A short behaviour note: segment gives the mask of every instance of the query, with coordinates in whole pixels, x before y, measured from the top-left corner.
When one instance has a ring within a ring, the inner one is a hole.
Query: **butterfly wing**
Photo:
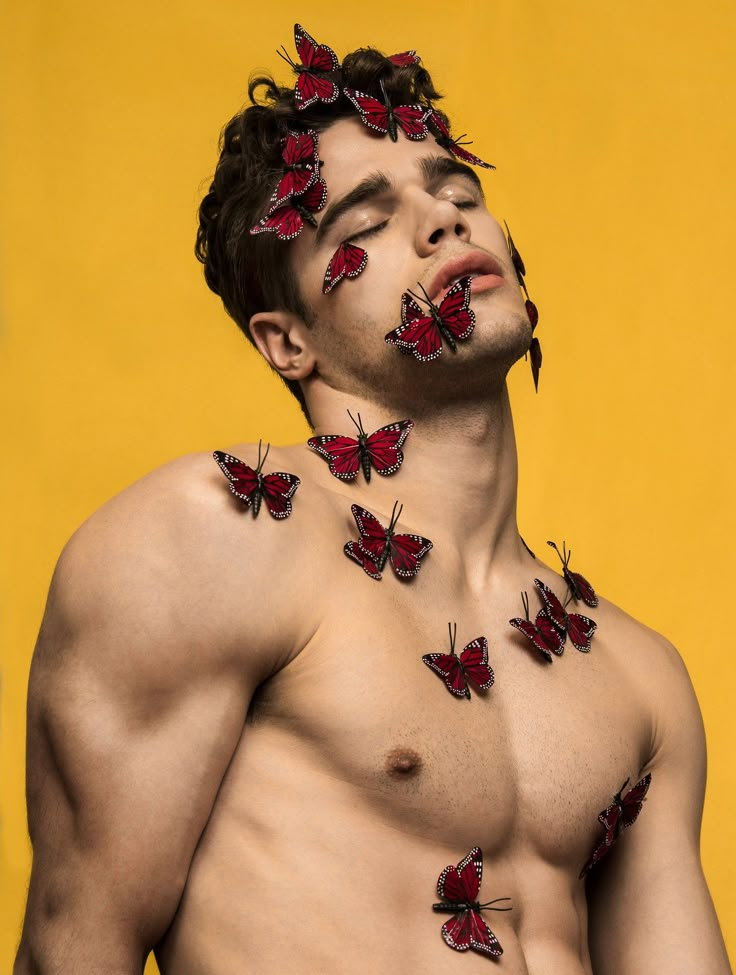
[[[348,87],[344,89],[344,93],[357,109],[363,122],[370,128],[384,135],[388,133],[389,111],[383,103],[372,97]]]
[[[255,470],[238,458],[221,451],[214,451],[213,456],[219,466],[230,482],[230,489],[239,499],[250,505],[258,486],[258,478]]]
[[[294,27],[294,37],[296,49],[303,66],[309,70],[325,72],[329,72],[337,70],[339,66],[339,61],[334,51],[327,45],[318,44],[298,22]]]
[[[297,109],[302,110],[319,101],[330,104],[335,101],[339,94],[339,88],[337,84],[328,78],[320,77],[308,71],[301,71],[297,79],[294,92]]]
[[[566,626],[567,634],[575,647],[582,652],[589,652],[591,648],[591,640],[597,628],[596,622],[582,614],[571,613],[566,615]]]
[[[472,909],[466,912],[469,916],[468,923],[470,934],[470,947],[477,952],[494,957],[500,956],[503,952],[500,943],[484,919],[479,912]]]
[[[415,534],[396,534],[391,537],[389,544],[389,555],[392,566],[397,575],[403,578],[413,577],[417,574],[421,566],[421,559],[433,547],[433,543],[428,539]]]
[[[531,341],[529,351],[531,368],[536,392],[538,389],[538,380],[542,362],[542,356],[541,345],[538,338],[534,336]]]
[[[358,473],[360,465],[360,449],[358,441],[350,437],[339,435],[314,436],[307,441],[310,447],[328,461],[331,474],[343,480],[353,480]]]
[[[489,169],[496,169],[493,165],[487,163],[465,149],[452,139],[449,128],[436,110],[431,109],[427,117],[428,126],[434,131],[436,140],[440,145],[458,158],[467,163]]]
[[[427,109],[415,104],[416,105],[402,105],[392,109],[393,116],[408,138],[416,141],[424,139],[428,133],[428,129],[426,123]]]
[[[409,51],[402,52],[388,56],[388,60],[398,67],[404,67],[420,63],[421,59],[416,53],[416,50],[407,50]]]
[[[285,472],[274,472],[263,477],[262,482],[262,490],[264,502],[272,516],[278,519],[288,518],[292,511],[291,498],[301,483],[300,479],[295,475]]]
[[[389,475],[395,473],[400,468],[403,461],[403,454],[401,447],[414,425],[412,419],[408,419],[389,424],[378,429],[367,438],[365,447],[372,465],[380,475]]]
[[[386,531],[377,519],[369,511],[354,503],[351,508],[354,517],[361,537],[357,543],[362,551],[375,563],[379,563],[385,549],[387,538]]]
[[[441,334],[434,319],[431,315],[427,316],[413,298],[406,292],[402,296],[401,312],[402,324],[385,336],[385,342],[399,346],[402,350],[412,354],[421,361],[429,361],[438,357],[442,353]]]
[[[494,684],[494,673],[488,665],[488,643],[486,638],[482,636],[470,642],[460,654],[460,660],[467,676],[481,689],[488,689]]]
[[[447,291],[440,304],[438,310],[444,325],[456,339],[461,340],[467,339],[473,331],[475,324],[475,314],[469,307],[471,292],[471,278],[468,276],[461,279]]]
[[[344,553],[363,568],[364,571],[372,578],[378,580],[382,579],[382,574],[375,563],[366,553],[362,551],[358,543],[354,541],[348,541],[344,546]]]
[[[424,663],[439,675],[444,681],[449,691],[459,697],[466,697],[466,684],[457,655],[441,653],[431,653],[423,655],[422,659]]]
[[[275,232],[278,240],[291,240],[300,234],[304,224],[302,216],[292,204],[291,198],[284,203],[275,207],[253,227],[249,231],[253,235],[265,232]]]
[[[327,196],[327,186],[324,179],[318,178],[307,189],[299,198],[298,202],[301,207],[310,212],[315,212],[319,211],[324,207]]]
[[[279,205],[292,196],[298,196],[304,193],[317,177],[319,171],[318,146],[318,137],[316,132],[311,130],[304,133],[288,132],[282,153],[283,160],[287,168],[279,183],[275,192],[275,205]]]
[[[552,589],[539,579],[535,579],[534,584],[544,605],[547,615],[558,629],[564,632],[566,629],[566,614],[560,601]]]
[[[648,790],[651,780],[651,773],[647,773],[640,781],[636,783],[622,799],[621,804],[622,808],[621,812],[622,824],[623,828],[628,827],[635,822],[640,812]]]
[[[363,271],[367,263],[368,256],[366,250],[344,240],[333,255],[325,272],[322,290],[324,294],[329,293],[344,277],[355,278]]]
[[[437,889],[439,896],[444,900],[454,903],[468,903],[476,900],[481,883],[483,866],[482,852],[479,847],[474,847],[456,866],[452,865],[445,867],[438,878]]]
[[[540,610],[534,622],[520,618],[509,620],[510,624],[523,633],[546,658],[550,663],[553,659],[552,654],[561,655],[564,648],[564,634],[554,626],[544,610]]]
[[[581,574],[573,572],[565,567],[563,573],[568,584],[576,600],[582,600],[588,607],[595,608],[598,604],[598,598],[593,588],[587,580]]]
[[[465,910],[451,918],[442,925],[441,933],[443,938],[448,945],[455,950],[460,951],[466,951],[471,947],[470,910]]]
[[[466,149],[461,145],[451,140],[450,144],[445,146],[455,157],[468,164],[492,170],[496,168],[495,166],[486,162]]]

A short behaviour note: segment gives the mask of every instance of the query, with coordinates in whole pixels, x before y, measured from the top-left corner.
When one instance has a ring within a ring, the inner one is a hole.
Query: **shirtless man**
[[[367,128],[346,98],[297,111],[282,90],[277,104],[250,110],[229,125],[215,182],[202,208],[201,251],[210,284],[271,365],[303,400],[317,435],[351,431],[345,410],[360,412],[367,433],[395,420],[413,418],[402,468],[394,475],[340,481],[305,444],[272,449],[262,472],[287,471],[301,478],[289,518],[276,520],[263,508],[255,520],[208,454],[185,456],[150,474],[102,507],[71,538],[57,566],[32,668],[29,705],[28,795],[34,863],[16,975],[134,975],[152,948],[164,975],[339,975],[482,973],[496,963],[509,975],[635,975],[646,973],[728,975],[729,963],[699,860],[699,833],[705,785],[705,741],[700,713],[683,661],[669,642],[602,598],[591,613],[598,625],[589,654],[570,645],[550,664],[508,620],[522,616],[521,591],[539,608],[535,577],[565,599],[566,581],[525,549],[516,525],[517,459],[505,374],[530,346],[531,326],[503,230],[486,206],[476,176],[433,138],[381,137]],[[283,126],[317,129],[328,202],[294,240],[247,233],[263,215],[279,175],[278,109]],[[398,323],[401,294],[422,286],[435,298],[463,275],[478,276],[471,293],[476,326],[469,339],[425,364],[382,340]],[[439,873],[478,846],[485,860],[479,901],[509,897],[507,913],[481,912],[504,950],[500,957],[451,950],[440,935],[448,914],[433,913]],[[358,538],[350,504],[362,505],[387,525],[396,499],[404,505],[398,529],[433,539],[416,578],[399,580],[388,563],[377,582],[342,554],[345,540]],[[453,695],[420,658],[446,649],[450,621],[457,622],[458,651],[481,633],[488,638],[495,684],[467,700]],[[437,99],[425,74],[364,52],[344,61],[345,79],[379,98],[376,64],[394,104]],[[639,817],[583,880],[579,875],[604,832],[597,818],[626,779],[634,784],[651,772],[651,785]],[[325,267],[348,238],[370,254],[363,273],[323,294]],[[237,444],[227,450],[255,467],[257,445]]]

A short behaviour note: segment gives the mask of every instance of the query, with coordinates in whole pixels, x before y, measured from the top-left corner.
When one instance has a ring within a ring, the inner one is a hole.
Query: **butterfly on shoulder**
[[[560,656],[564,649],[564,638],[547,614],[544,608],[540,609],[533,623],[530,618],[528,597],[526,592],[521,593],[526,618],[513,618],[508,622],[526,636],[547,661],[551,663],[553,659],[553,654]]]
[[[393,106],[387,94],[383,81],[380,82],[383,98],[383,102],[364,93],[349,87],[344,88],[344,93],[358,111],[361,119],[365,125],[382,135],[388,134],[392,142],[397,142],[399,128],[411,140],[423,140],[428,134],[426,119],[428,109],[418,104]]]
[[[468,643],[459,655],[455,653],[455,644],[457,625],[448,624],[450,639],[450,653],[431,653],[423,655],[422,661],[443,679],[449,692],[460,698],[471,699],[469,681],[484,691],[488,689],[494,684],[494,673],[488,663],[488,643],[485,637],[481,636]]]
[[[442,925],[441,934],[447,945],[457,951],[466,951],[470,949],[487,956],[497,957],[503,953],[502,946],[480,913],[483,910],[510,911],[511,907],[493,907],[500,901],[510,901],[509,897],[498,898],[482,904],[477,900],[482,879],[483,857],[480,847],[474,847],[456,866],[451,864],[444,868],[438,879],[437,890],[442,902],[431,905],[434,911],[440,913],[450,913],[455,915]]]
[[[355,503],[351,507],[360,535],[359,541],[348,541],[344,546],[344,553],[363,568],[372,579],[380,580],[387,561],[389,561],[396,575],[403,580],[416,576],[421,566],[421,560],[433,547],[431,540],[419,535],[405,533],[397,534],[394,530],[403,509],[403,505],[397,508],[399,502],[395,502],[388,528],[384,528],[373,514]]]
[[[275,198],[275,193],[271,199],[271,206],[267,214],[254,226],[250,229],[250,234],[254,235],[265,232],[274,232],[278,240],[284,241],[293,239],[299,235],[306,223],[316,227],[316,221],[313,214],[323,209],[327,196],[327,186],[323,179],[319,178],[301,195],[291,197],[280,203]]]
[[[318,100],[327,104],[336,101],[339,95],[339,87],[329,75],[339,69],[340,63],[334,51],[326,45],[318,44],[299,23],[294,24],[294,40],[300,64],[295,63],[284,47],[276,53],[289,64],[297,75],[294,94],[297,109],[304,110]]]
[[[398,471],[403,462],[402,447],[414,425],[411,419],[397,421],[381,427],[369,436],[365,433],[359,412],[356,420],[348,409],[348,415],[357,428],[357,438],[339,435],[312,436],[307,442],[309,447],[328,461],[330,473],[337,478],[344,480],[353,480],[362,468],[366,481],[370,481],[372,467],[382,476],[391,475]]]
[[[475,313],[469,308],[471,293],[471,277],[468,275],[460,279],[446,291],[438,306],[432,301],[423,286],[419,285],[423,297],[409,290],[402,295],[401,312],[401,324],[385,336],[386,343],[396,345],[403,351],[411,354],[420,361],[425,362],[438,358],[442,351],[442,339],[454,353],[457,349],[457,342],[467,340],[475,328]],[[427,306],[427,311],[421,308],[419,301]]]
[[[561,553],[555,542],[548,540],[547,544],[555,550],[562,563],[563,569],[563,574],[572,595],[576,601],[581,601],[591,608],[598,606],[598,598],[593,588],[583,575],[573,572],[569,568],[569,563],[571,556],[571,550],[567,550],[563,539],[563,549]]]
[[[230,490],[251,509],[254,519],[259,514],[262,500],[272,516],[277,519],[286,519],[292,512],[291,499],[301,482],[297,476],[286,472],[274,472],[266,475],[262,474],[262,468],[270,449],[270,444],[267,445],[265,452],[261,458],[261,441],[259,441],[257,469],[252,468],[240,459],[222,451],[214,451],[213,456],[230,483]]]
[[[434,135],[437,143],[457,158],[466,163],[488,169],[495,169],[495,166],[486,162],[463,147],[473,143],[470,142],[461,142],[465,135],[461,135],[456,140],[451,136],[450,129],[436,109],[431,109],[427,118],[427,123],[430,130]]]
[[[592,638],[597,628],[597,624],[590,618],[584,615],[575,613],[567,613],[565,608],[551,588],[539,579],[535,579],[534,584],[544,604],[546,614],[560,633],[564,642],[565,635],[569,636],[571,641],[576,648],[582,652],[590,652]]]
[[[638,817],[647,794],[651,780],[651,773],[648,773],[640,780],[622,797],[622,793],[631,779],[626,779],[621,788],[614,796],[611,804],[599,814],[598,819],[604,829],[604,837],[595,848],[590,858],[579,874],[580,878],[584,877],[596,863],[600,861],[608,852],[623,830],[633,824]]]

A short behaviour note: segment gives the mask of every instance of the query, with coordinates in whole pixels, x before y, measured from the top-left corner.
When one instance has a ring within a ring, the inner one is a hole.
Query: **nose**
[[[417,251],[420,256],[429,256],[452,240],[457,239],[467,242],[470,238],[470,228],[464,213],[448,200],[439,200],[427,194],[427,201],[418,223],[416,246]]]

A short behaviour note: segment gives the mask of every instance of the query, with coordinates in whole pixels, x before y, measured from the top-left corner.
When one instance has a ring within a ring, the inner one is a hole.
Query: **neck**
[[[413,532],[431,538],[441,558],[473,588],[482,589],[502,566],[519,562],[525,555],[516,524],[517,456],[513,422],[506,384],[502,382],[497,393],[479,403],[467,401],[401,415],[388,414],[384,408],[365,400],[333,391],[321,402],[310,404],[316,434],[343,433],[358,436],[345,410],[360,411],[367,435],[386,423],[411,417],[416,424],[404,444],[404,462],[397,474],[383,477],[372,471],[370,484],[366,483],[361,471],[349,488],[350,498],[376,515],[386,527],[395,501],[405,506],[395,530]]]

